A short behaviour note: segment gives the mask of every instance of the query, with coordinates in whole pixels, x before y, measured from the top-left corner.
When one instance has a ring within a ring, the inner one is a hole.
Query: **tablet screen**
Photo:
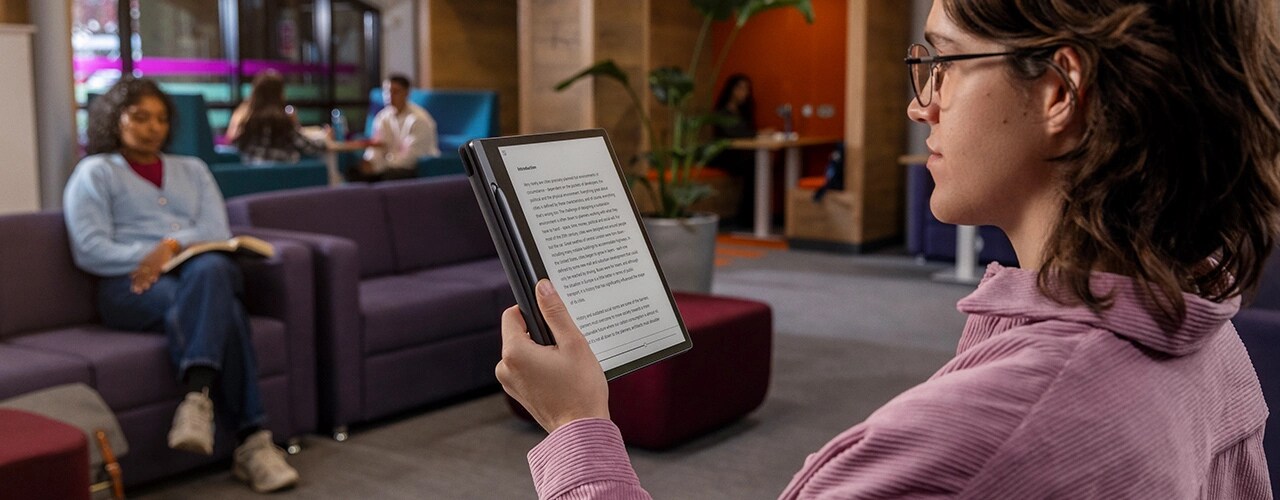
[[[685,342],[685,335],[648,246],[626,189],[603,136],[497,146],[497,150],[531,238],[545,270],[606,372]]]

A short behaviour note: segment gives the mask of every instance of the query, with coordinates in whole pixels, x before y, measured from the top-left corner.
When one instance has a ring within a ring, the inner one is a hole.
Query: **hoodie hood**
[[[1037,273],[992,263],[976,291],[958,302],[957,307],[962,313],[1035,322],[1054,320],[1076,323],[1108,331],[1150,349],[1174,356],[1183,356],[1196,352],[1235,315],[1240,305],[1239,296],[1220,303],[1214,302],[1192,294],[1182,294],[1186,305],[1186,318],[1179,324],[1164,318],[1136,279],[1103,272],[1093,272],[1091,286],[1095,294],[1112,296],[1113,306],[1097,314],[1084,305],[1062,305],[1045,296],[1037,286]]]

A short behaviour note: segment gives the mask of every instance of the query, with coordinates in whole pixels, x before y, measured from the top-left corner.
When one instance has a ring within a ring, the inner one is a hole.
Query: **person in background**
[[[440,156],[436,122],[425,109],[408,101],[411,83],[405,75],[392,74],[382,84],[383,100],[387,105],[375,115],[370,136],[371,146],[365,152],[362,160],[355,171],[350,173],[349,178],[353,181],[374,181],[413,178],[417,176],[417,163],[419,158]]]
[[[712,136],[717,139],[746,139],[755,138],[758,132],[755,115],[755,103],[752,82],[746,74],[736,73],[728,77],[715,102],[715,112],[719,115],[721,120],[714,123]],[[747,194],[752,192],[756,177],[754,151],[741,149],[727,149],[719,153],[709,164],[722,168],[731,175],[739,179],[744,195],[739,197],[739,202],[732,220],[725,220],[725,226],[747,228],[752,227],[754,197]]]
[[[914,92],[906,114],[930,128],[928,167],[936,183],[929,208],[944,223],[999,226],[1013,243],[1022,269],[991,265],[979,287],[957,305],[969,317],[954,358],[928,380],[898,396],[810,456],[780,496],[784,498],[1101,498],[1272,498],[1262,440],[1268,412],[1252,363],[1230,321],[1255,286],[1280,229],[1280,17],[1276,0],[935,0],[923,31],[931,48],[912,44],[906,60]],[[532,342],[517,307],[504,312],[502,360],[495,369],[500,383],[551,433],[527,455],[535,486],[541,498],[646,498],[609,412],[608,389],[600,364],[549,281],[537,284],[539,307],[555,337],[554,347]]]
[[[267,418],[257,383],[256,363],[247,314],[239,298],[244,288],[241,272],[229,255],[213,252],[197,255],[169,273],[161,274],[161,266],[185,247],[202,241],[225,240],[231,236],[222,197],[205,163],[193,157],[167,155],[161,152],[169,137],[173,105],[153,81],[126,77],[93,102],[89,111],[87,156],[76,166],[65,188],[64,204],[66,224],[74,261],[83,270],[99,277],[98,308],[105,326],[120,329],[161,332],[167,337],[169,353],[179,381],[187,391],[174,416],[167,440],[171,448],[209,456],[214,448],[214,405],[236,421],[238,445],[234,452],[233,474],[259,492],[273,491],[296,484],[299,477],[264,427]]]
[[[721,90],[715,102],[715,112],[731,120],[715,123],[713,132],[715,138],[751,138],[757,136],[757,130],[755,116],[755,103],[752,88],[752,82],[746,74],[736,73],[729,76]]]
[[[238,148],[242,162],[247,164],[290,163],[297,162],[301,156],[316,155],[325,151],[328,139],[332,139],[331,131],[326,127],[326,138],[310,138],[303,134],[296,116],[286,113],[283,77],[276,71],[268,69],[255,76],[249,100],[238,107],[233,113],[226,134],[227,139]]]

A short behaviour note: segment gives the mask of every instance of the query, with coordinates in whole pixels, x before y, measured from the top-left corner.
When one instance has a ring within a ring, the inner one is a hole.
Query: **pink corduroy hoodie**
[[[1035,273],[992,264],[977,290],[957,304],[969,317],[955,357],[927,381],[903,393],[808,457],[780,498],[963,498],[986,499],[1074,498],[1200,498],[1267,499],[1272,497],[1262,443],[1267,411],[1252,364],[1230,321],[1240,305],[1238,299],[1217,303],[1186,294],[1187,315],[1180,326],[1164,322],[1131,278],[1096,272],[1091,285],[1096,292],[1113,292],[1114,306],[1099,315],[1082,306],[1062,306],[1038,292]],[[633,471],[617,428],[607,420],[583,419],[559,428],[528,454],[536,490],[541,498],[649,498]]]

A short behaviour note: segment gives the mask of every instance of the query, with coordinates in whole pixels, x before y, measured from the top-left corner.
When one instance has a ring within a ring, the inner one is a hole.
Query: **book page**
[[[546,271],[565,302],[567,308],[606,371],[683,342],[683,335],[654,261],[646,245],[641,228],[604,139],[596,137],[552,142],[498,147]]]

